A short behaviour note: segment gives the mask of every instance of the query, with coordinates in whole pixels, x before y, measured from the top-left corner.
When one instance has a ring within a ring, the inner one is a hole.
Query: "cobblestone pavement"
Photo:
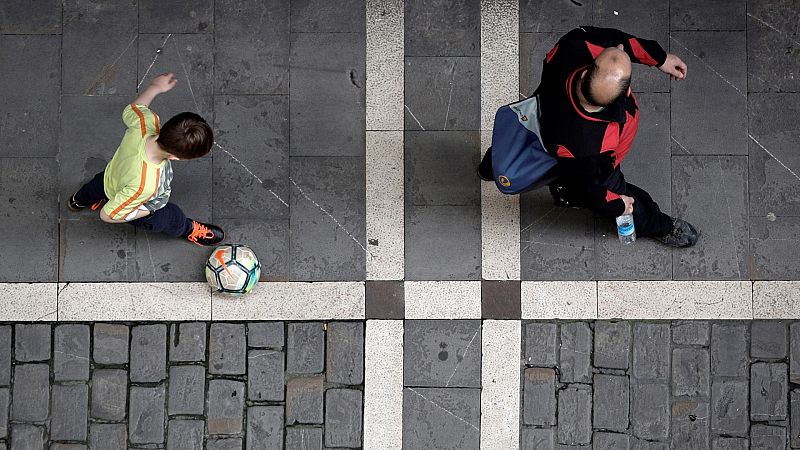
[[[122,324],[21,324],[0,326],[0,386],[0,419],[0,449],[107,449],[142,448],[230,450],[235,449],[286,449],[359,448],[362,442],[362,411],[364,332],[363,322],[307,322],[213,323],[194,322],[188,323]]]

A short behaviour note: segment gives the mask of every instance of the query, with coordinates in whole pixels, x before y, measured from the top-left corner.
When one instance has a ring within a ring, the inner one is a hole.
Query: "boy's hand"
[[[178,81],[174,73],[165,73],[154,78],[150,85],[158,89],[159,93],[164,93],[172,89],[176,85]]]

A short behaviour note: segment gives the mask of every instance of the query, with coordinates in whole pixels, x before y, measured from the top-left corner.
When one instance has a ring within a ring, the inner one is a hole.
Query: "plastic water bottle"
[[[625,214],[616,218],[617,230],[620,241],[623,245],[627,245],[631,244],[636,241],[636,237],[633,216],[630,214]]]

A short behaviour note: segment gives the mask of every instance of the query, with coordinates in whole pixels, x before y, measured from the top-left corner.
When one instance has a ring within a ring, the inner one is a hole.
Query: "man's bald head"
[[[585,73],[581,88],[581,92],[587,101],[597,106],[606,106],[614,103],[617,99],[626,94],[630,86],[631,76],[631,60],[625,52],[617,47],[609,47],[600,53]]]

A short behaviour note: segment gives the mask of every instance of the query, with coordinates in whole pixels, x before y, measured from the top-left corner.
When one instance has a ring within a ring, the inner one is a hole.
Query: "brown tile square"
[[[521,317],[521,284],[519,280],[494,281],[482,280],[481,287],[482,319],[514,319],[519,320]]]
[[[365,285],[366,319],[404,319],[404,286],[402,281],[366,281]]]

